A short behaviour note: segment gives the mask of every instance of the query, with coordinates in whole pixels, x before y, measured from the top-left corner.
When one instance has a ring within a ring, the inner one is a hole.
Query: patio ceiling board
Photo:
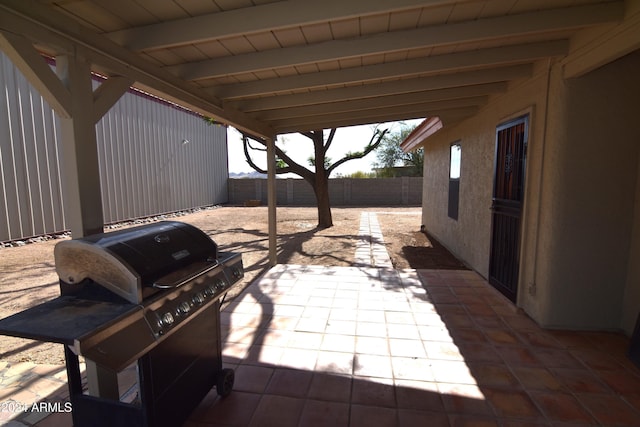
[[[330,118],[330,120],[317,120],[305,122],[299,122],[288,124],[279,124],[275,126],[279,134],[299,132],[336,127],[340,127],[360,125],[373,125],[384,122],[420,119],[425,117],[425,111],[403,111],[397,112],[383,109],[376,112],[368,111],[366,117],[350,117],[346,118],[343,116],[336,118]],[[438,110],[438,115],[444,123],[448,125],[456,123],[477,113],[478,108],[471,107],[446,110]],[[426,112],[429,114],[435,114],[432,112]]]
[[[203,52],[195,45],[188,45],[186,46],[182,46],[169,49],[181,62],[190,62],[202,60],[208,56]]]
[[[178,18],[186,18],[190,17],[187,11],[174,0],[123,0],[127,3],[136,3],[154,17],[157,22],[161,22]]]
[[[387,105],[399,105],[423,102],[431,102],[460,99],[466,99],[476,97],[482,97],[506,91],[507,87],[507,82],[498,82],[442,89],[419,91],[409,93],[389,95],[375,98],[377,103]],[[255,116],[267,120],[301,116],[309,116],[322,113],[328,109],[329,105],[315,104],[316,105],[299,106],[292,108],[278,108],[262,110],[255,110]],[[371,104],[371,99],[366,98],[335,102],[331,102],[330,111],[342,111],[357,110],[363,108],[368,108]]]
[[[274,79],[264,79],[243,84],[219,86],[214,89],[214,93],[221,98],[228,99],[243,97],[250,97],[262,94],[273,94],[308,87],[317,87],[350,82],[365,82],[378,79],[393,79],[401,77],[424,76],[433,73],[450,72],[519,63],[524,63],[545,57],[563,55],[568,52],[568,40],[557,40],[553,41],[521,45],[508,46],[420,58],[389,62],[365,66],[344,67],[339,70],[300,74]]]
[[[511,37],[558,31],[562,29],[574,29],[605,22],[622,17],[623,12],[622,7],[614,7],[609,4],[594,4],[558,9],[528,12],[516,15],[504,16],[398,31],[377,33],[373,35],[332,40],[308,45],[297,45],[280,49],[274,49],[185,64],[169,68],[187,80],[193,80],[221,75],[253,71],[261,69],[315,62],[333,59],[341,59],[372,54],[407,50],[429,46],[433,47],[451,45],[481,40],[504,39],[506,43]]]
[[[281,47],[280,43],[277,36],[277,33],[271,32],[265,32],[263,33],[246,35],[245,37],[248,42],[256,51],[259,51],[271,49],[277,49]]]
[[[231,55],[229,51],[220,41],[216,40],[204,43],[199,43],[197,46],[198,49],[210,59]],[[142,51],[141,55],[146,55],[153,56],[158,53],[165,51],[169,49],[165,49],[163,50],[159,50],[143,52]]]
[[[338,0],[325,0],[321,1],[300,1],[286,2],[278,1],[251,7],[244,7],[223,12],[182,19],[141,27],[131,28],[109,33],[108,36],[120,44],[134,50],[156,49],[176,45],[216,39],[233,35],[241,35],[290,27],[294,27],[321,22],[336,21],[394,10],[419,7],[428,4],[454,3],[455,0]]]
[[[434,103],[422,103],[420,104],[410,104],[398,106],[381,108],[378,106],[365,110],[358,110],[349,115],[349,118],[362,121],[360,123],[377,123],[372,118],[382,116],[386,114],[396,117],[400,117],[404,115],[417,117],[421,114],[431,115],[435,111],[462,111],[470,109],[477,110],[478,104],[467,105],[463,106],[448,106],[434,105]],[[300,117],[283,121],[273,120],[275,129],[282,129],[289,128],[294,129],[298,127],[313,126],[317,123],[329,123],[336,121],[342,120],[346,117],[342,112],[332,113],[327,113],[310,117]]]
[[[367,16],[359,18],[360,31],[359,35],[363,36],[380,32],[385,32],[390,31],[390,14],[378,14],[380,15]],[[326,39],[322,41],[329,40]]]
[[[320,90],[307,93],[257,98],[236,104],[241,111],[251,111],[327,103],[364,98],[377,98],[389,95],[473,85],[506,81],[530,76],[532,71],[531,65],[525,64],[482,70],[478,70],[433,76],[427,79],[421,78],[400,79],[382,83],[361,85],[330,90]]]
[[[200,0],[168,0],[173,1],[180,7],[190,16],[196,16],[211,13],[220,12],[220,8],[212,1],[204,2]]]
[[[125,20],[120,17],[113,14],[101,6],[92,2],[71,2],[67,4],[60,5],[51,3],[55,10],[79,21],[90,29],[99,33],[127,28]]]
[[[81,16],[89,22],[100,19],[103,15],[107,14],[116,18],[122,23],[115,29],[128,28],[132,26],[145,25],[145,24],[159,22],[158,19],[151,14],[144,8],[135,2],[131,2],[126,0],[111,0],[109,1],[95,1],[89,2],[95,5],[95,9],[88,9]],[[68,8],[61,2],[57,2],[64,9]],[[68,2],[71,5],[75,2]],[[83,5],[77,5],[82,7]]]
[[[450,123],[472,114],[477,105],[467,106],[474,97],[485,97],[502,90],[511,81],[529,76],[537,60],[567,55],[579,31],[619,23],[624,17],[624,1],[618,0],[324,0],[82,0],[3,0],[0,4],[0,30],[24,36],[44,52],[53,56],[76,51],[88,56],[98,71],[112,75],[126,75],[139,87],[261,137],[272,137],[274,132],[299,126],[305,129],[398,119],[441,113]],[[15,10],[28,24],[23,28],[8,21]],[[491,89],[488,93],[466,94],[462,90],[481,85]],[[447,89],[453,94],[445,100],[435,99]],[[425,108],[420,115],[415,108]]]
[[[464,3],[458,3],[454,5],[451,14],[448,19],[446,23],[454,23],[474,20],[478,19],[481,12],[486,2],[466,2]]]
[[[416,92],[416,93],[397,95],[381,98],[377,98],[375,104],[367,99],[331,103],[331,113],[348,113],[375,109],[379,109],[381,105],[385,108],[396,107],[406,105],[422,105],[428,111],[433,111],[439,108],[444,109],[484,105],[488,100],[488,95],[480,96],[458,97],[453,99],[437,100],[430,100],[429,92]],[[327,105],[316,105],[312,106],[284,109],[272,110],[255,115],[260,120],[268,120],[270,121],[303,117],[318,117],[327,113]]]

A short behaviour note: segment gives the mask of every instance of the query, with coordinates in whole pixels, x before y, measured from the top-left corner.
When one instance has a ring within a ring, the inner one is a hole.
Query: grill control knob
[[[233,268],[232,270],[232,274],[234,278],[238,279],[242,277],[242,272],[237,268]]]
[[[177,310],[179,314],[184,315],[188,314],[191,308],[188,302],[184,301],[178,306]]]
[[[174,322],[175,320],[173,316],[170,312],[166,312],[161,318],[160,321],[162,325],[167,326],[171,326]]]
[[[200,292],[196,294],[192,297],[192,299],[193,303],[199,305],[203,303],[205,299],[205,295],[201,292]]]
[[[218,279],[214,285],[216,290],[223,290],[225,287],[225,283],[222,279]]]
[[[216,290],[214,286],[215,285],[209,285],[205,290],[205,295],[208,297],[213,297],[215,294]]]

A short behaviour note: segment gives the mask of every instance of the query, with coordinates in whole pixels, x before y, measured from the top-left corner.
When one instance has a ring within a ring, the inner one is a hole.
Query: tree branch
[[[246,138],[247,144],[251,150],[266,152],[267,150],[265,146],[265,148],[255,147],[250,144],[249,139],[250,138]]]
[[[275,172],[276,174],[293,173],[297,174],[309,182],[313,182],[313,172],[300,165],[292,159],[280,148],[276,144],[275,149],[277,157],[284,161],[287,165],[287,167],[277,167]],[[247,145],[250,146],[248,141],[250,137],[244,133],[243,135],[245,156],[250,166],[259,173],[266,173],[253,162],[248,151]],[[266,141],[254,140],[257,142],[266,148]],[[263,149],[255,148],[256,150],[263,151]]]
[[[243,135],[243,147],[245,155],[245,158],[248,164],[255,170],[260,173],[265,174],[268,172],[258,167],[253,161],[250,155],[248,150],[249,146],[249,141],[248,143],[249,138],[245,135]]]
[[[333,142],[334,136],[336,132],[336,128],[332,128],[326,142],[324,146],[324,153],[326,154],[332,142]]]
[[[363,158],[379,146],[385,134],[387,133],[388,129],[386,129],[382,131],[377,130],[372,136],[370,141],[363,152],[348,153],[341,159],[332,164],[327,170],[329,175],[334,169],[348,161]],[[376,143],[373,142],[377,134],[377,137]]]
[[[312,140],[314,140],[314,131],[308,131],[306,132],[299,132],[300,134],[305,136]]]

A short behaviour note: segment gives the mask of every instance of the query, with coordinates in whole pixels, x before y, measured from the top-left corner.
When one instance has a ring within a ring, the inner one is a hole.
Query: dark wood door
[[[516,302],[519,270],[520,252],[520,235],[525,177],[525,167],[528,125],[528,117],[522,117],[497,127],[496,135],[496,149],[494,183],[492,203],[492,226],[489,277],[489,282],[512,301]]]

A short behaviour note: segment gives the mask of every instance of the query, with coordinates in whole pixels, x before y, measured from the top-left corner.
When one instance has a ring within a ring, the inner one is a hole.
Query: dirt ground
[[[462,264],[428,234],[420,231],[421,219],[420,208],[393,207],[371,208],[332,208],[334,226],[327,229],[316,229],[317,213],[315,208],[281,208],[277,209],[278,249],[278,262],[285,264],[348,266],[353,265],[361,212],[366,211],[376,212],[387,250],[395,268],[465,268]],[[54,266],[53,249],[59,238],[44,241],[0,248],[0,319],[59,296],[58,281]],[[268,228],[266,207],[218,207],[168,218],[189,223],[204,230],[218,244],[221,251],[242,252],[245,273],[245,277],[234,293],[238,293],[268,267]],[[0,336],[0,361],[10,362],[25,361],[53,364],[64,363],[62,345]],[[115,227],[131,226],[136,224],[124,224]]]

